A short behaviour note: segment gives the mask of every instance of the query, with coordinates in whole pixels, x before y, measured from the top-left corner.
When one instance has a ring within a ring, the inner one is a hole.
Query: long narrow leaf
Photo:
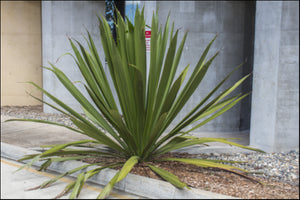
[[[76,179],[74,187],[71,194],[70,193],[69,199],[76,199],[74,198],[78,197],[80,188],[81,188],[82,183],[83,185],[84,173],[80,173],[77,177],[77,179]]]
[[[183,137],[183,138],[179,136],[174,138],[155,152],[153,154],[157,156],[171,151],[185,147],[192,146],[198,144],[202,144],[210,142],[218,142],[223,143],[242,148],[260,152],[265,152],[263,151],[258,149],[243,145],[233,142],[226,140],[228,139],[220,138],[205,138],[207,137],[201,138],[192,138],[190,139],[186,137]]]
[[[138,156],[133,156],[129,159],[128,159],[120,171],[115,174],[115,175],[105,187],[98,196],[97,199],[102,199],[108,196],[111,191],[116,183],[124,179],[136,163],[138,162],[139,158]]]
[[[249,94],[250,93],[246,94],[237,99],[228,105],[223,108],[219,111],[207,119],[195,126],[187,131],[185,132],[188,133],[198,128],[215,118],[219,116],[230,109],[231,108],[244,98],[249,95]]]
[[[138,163],[139,159],[139,157],[137,156],[133,156],[129,159],[128,159],[122,168],[118,177],[117,182],[118,182],[124,179],[130,171],[134,166],[134,165]]]
[[[147,164],[151,169],[152,170],[156,173],[161,177],[175,186],[179,188],[183,188],[185,187],[189,189],[190,189],[187,185],[187,184],[180,181],[178,177],[171,173],[165,170],[154,166],[149,164]]]
[[[97,199],[103,199],[107,197],[110,193],[114,186],[117,182],[118,177],[120,173],[120,171],[115,174],[115,175],[103,189],[97,197]]]
[[[175,161],[184,162],[184,163],[196,165],[202,167],[210,167],[226,169],[233,170],[231,169],[236,169],[241,171],[249,173],[248,172],[248,171],[241,168],[232,166],[219,163],[217,163],[213,161],[201,159],[189,158],[166,158],[161,160],[170,161]]]

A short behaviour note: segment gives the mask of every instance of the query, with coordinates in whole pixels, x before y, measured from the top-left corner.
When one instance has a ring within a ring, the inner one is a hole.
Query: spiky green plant
[[[91,99],[93,104],[82,94],[65,74],[51,63],[51,68],[45,67],[54,73],[59,80],[80,104],[88,120],[61,101],[34,83],[30,82],[58,105],[60,108],[35,97],[36,99],[69,116],[72,121],[77,128],[41,120],[26,119],[22,121],[32,121],[62,126],[84,135],[88,136],[92,139],[57,145],[50,145],[48,150],[38,154],[24,156],[21,160],[32,160],[24,166],[30,166],[37,161],[45,161],[40,170],[45,169],[54,162],[83,159],[89,157],[98,157],[121,158],[114,163],[106,162],[101,163],[87,164],[67,172],[45,182],[36,188],[47,187],[62,177],[94,165],[99,166],[79,174],[76,181],[69,184],[59,196],[71,191],[70,198],[76,198],[85,182],[103,169],[118,166],[123,166],[101,192],[97,198],[105,198],[110,192],[116,183],[124,179],[133,167],[138,163],[144,163],[153,171],[167,181],[179,188],[188,187],[186,183],[181,182],[175,175],[149,163],[153,161],[177,161],[203,167],[213,167],[231,171],[237,169],[242,171],[246,170],[221,163],[226,161],[207,160],[190,158],[171,158],[157,159],[162,155],[168,152],[193,145],[214,142],[220,142],[256,151],[260,150],[235,143],[223,138],[199,138],[187,135],[187,134],[227,111],[249,94],[229,96],[249,75],[245,76],[210,100],[220,87],[239,66],[229,74],[175,126],[170,131],[166,132],[171,123],[182,109],[201,82],[212,62],[219,52],[207,60],[205,58],[215,38],[207,46],[186,83],[183,85],[189,67],[188,65],[175,80],[176,73],[187,35],[186,32],[177,49],[178,30],[173,34],[174,22],[172,25],[169,37],[169,15],[163,28],[159,27],[158,13],[153,13],[151,28],[151,46],[149,72],[147,74],[145,35],[144,7],[142,10],[136,9],[134,25],[127,19],[125,23],[118,10],[116,27],[117,42],[113,38],[108,24],[103,16],[99,17],[101,40],[113,84],[109,84],[107,75],[100,60],[95,44],[89,32],[86,41],[90,50],[85,49],[78,41],[68,38],[75,54],[74,59],[86,82],[84,85]],[[104,146],[109,148],[97,148],[91,144]],[[87,147],[83,149],[73,148],[79,146]],[[117,98],[113,96],[113,89],[115,90]],[[191,124],[192,128],[185,130]],[[169,45],[167,49],[168,37]]]

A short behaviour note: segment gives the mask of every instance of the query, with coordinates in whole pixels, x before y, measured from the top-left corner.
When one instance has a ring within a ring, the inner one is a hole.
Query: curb
[[[198,189],[191,188],[191,190],[185,189],[179,189],[175,187],[171,184],[167,182],[137,175],[129,173],[123,180],[116,184],[114,188],[119,190],[140,196],[147,198],[154,199],[239,199],[234,197],[210,192]],[[40,152],[28,149],[1,142],[1,157],[3,157],[14,160],[17,160],[28,154],[35,154]],[[109,169],[105,169],[88,180],[90,182],[104,186],[105,186],[115,174],[118,170]],[[48,168],[50,170],[62,173],[83,165],[85,163],[78,161],[63,161],[65,162],[55,163],[51,164]],[[79,171],[69,176],[73,177],[77,177],[77,175],[84,171]],[[34,166],[41,166],[42,162],[38,161],[39,162],[34,163]],[[91,169],[96,168],[96,166],[91,166],[86,169]]]

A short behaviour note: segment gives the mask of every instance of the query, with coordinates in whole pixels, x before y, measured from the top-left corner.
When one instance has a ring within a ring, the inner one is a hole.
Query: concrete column
[[[257,1],[256,6],[256,18],[255,33],[253,79],[252,109],[251,116],[250,139],[250,145],[260,148],[268,152],[274,152],[299,148],[299,55],[299,38],[297,37],[299,33],[299,4],[296,2],[287,2],[277,1],[271,2]]]

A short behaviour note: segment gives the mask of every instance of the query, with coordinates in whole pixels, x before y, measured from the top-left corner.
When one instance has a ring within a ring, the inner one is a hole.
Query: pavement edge
[[[115,188],[122,191],[152,199],[218,199],[238,199],[238,198],[230,196],[214,193],[207,191],[192,188],[191,190],[186,189],[179,189],[175,187],[171,184],[167,182],[146,177],[140,176],[133,174],[128,174],[127,177],[115,185]],[[3,157],[14,160],[17,160],[21,158],[25,155],[38,153],[40,152],[1,142],[1,157]],[[89,182],[105,186],[115,174],[118,171],[111,169],[105,169],[90,179],[89,178]],[[63,173],[74,168],[85,164],[79,161],[64,161],[66,162],[54,163],[48,167],[48,169],[56,172]],[[78,177],[76,176],[83,171],[79,171],[79,172],[72,174],[71,177]],[[42,162],[39,161],[34,164],[34,166],[41,166]],[[90,169],[95,167],[91,167]]]

